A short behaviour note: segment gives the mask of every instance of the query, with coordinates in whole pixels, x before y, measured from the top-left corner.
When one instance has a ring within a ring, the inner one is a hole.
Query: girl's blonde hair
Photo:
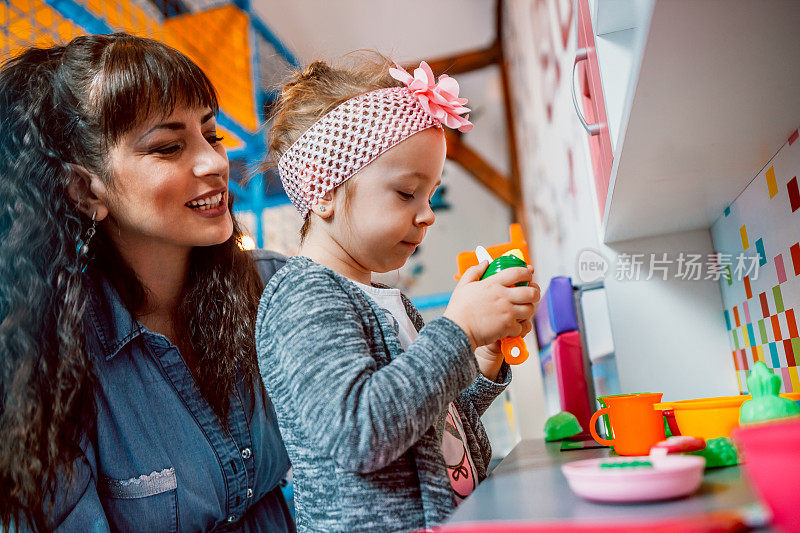
[[[373,90],[404,85],[389,75],[389,67],[394,66],[394,62],[376,51],[361,51],[345,56],[346,61],[339,65],[332,65],[322,61],[315,61],[304,69],[295,71],[283,86],[270,120],[270,127],[268,135],[268,154],[262,165],[262,172],[276,167],[280,158],[296,140],[320,118],[348,99]],[[306,215],[300,234],[301,242],[306,237],[310,224],[311,217]],[[351,180],[347,180],[343,185],[346,193]]]

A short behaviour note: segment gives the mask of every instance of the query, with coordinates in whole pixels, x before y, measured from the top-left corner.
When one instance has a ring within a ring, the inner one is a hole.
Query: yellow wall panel
[[[117,29],[125,29],[125,21],[119,4],[111,1],[107,1],[106,6],[106,21],[112,26]]]
[[[94,14],[100,17],[104,17],[104,0],[85,0],[85,6]]]
[[[45,33],[39,33],[31,44],[37,47],[50,47],[55,45],[56,41],[53,36]]]
[[[135,27],[134,20],[132,14],[132,6],[131,2],[127,1],[121,1],[117,4],[119,4],[122,17],[125,22],[125,27],[133,29],[134,25]]]
[[[131,16],[133,25],[136,29],[136,33],[139,35],[144,36],[148,35],[147,27],[148,23],[148,15],[138,6],[134,4],[132,8]]]
[[[229,131],[217,125],[217,135],[223,137],[222,143],[226,150],[230,150],[242,148],[244,147],[244,142],[235,135]]]
[[[199,12],[171,18],[163,22],[153,17],[138,4],[129,0],[76,0],[83,7],[115,29],[161,40],[185,53],[205,71],[217,90],[221,108],[243,128],[255,132],[258,126],[249,44],[249,19],[246,13],[234,5],[226,5]],[[33,44],[45,46],[68,41],[77,35],[84,33],[83,29],[64,17],[42,0],[2,0],[0,4],[0,51],[6,56],[21,47]],[[226,149],[244,148],[244,141],[229,132],[224,132]]]
[[[69,41],[77,34],[77,30],[74,25],[69,22],[65,20],[57,24],[57,33],[60,38],[65,42]]]
[[[40,6],[36,6],[35,16],[37,23],[41,25],[46,28],[52,28],[55,22],[55,14],[49,6],[43,4]]]
[[[166,42],[184,52],[204,70],[218,91],[221,107],[233,118],[248,130],[255,131],[257,124],[252,77],[249,61],[249,22],[246,13],[231,4],[202,12],[174,17],[164,22],[164,28],[169,30],[165,38]],[[245,60],[237,62],[233,58],[240,56]],[[225,35],[224,41],[219,40],[218,35]],[[225,45],[224,49],[220,49],[221,42]]]
[[[10,0],[10,4],[14,9],[15,7],[17,12],[26,14],[31,12],[31,4],[30,0]]]
[[[20,44],[29,43],[33,41],[35,36],[33,30],[33,26],[30,19],[19,17],[12,16],[8,26],[9,30],[9,37],[15,38]]]

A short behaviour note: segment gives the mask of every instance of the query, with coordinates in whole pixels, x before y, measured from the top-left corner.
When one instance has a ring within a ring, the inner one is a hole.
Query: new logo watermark
[[[609,263],[604,256],[595,250],[589,249],[582,250],[578,257],[577,271],[579,279],[584,283],[590,283],[604,279],[609,269]]]
[[[757,279],[760,265],[766,262],[757,254],[734,254],[716,253],[703,254],[684,252],[667,253],[663,252],[643,253],[626,252],[617,254],[613,260],[613,269],[616,281],[638,281],[656,278],[663,280],[674,279],[689,281],[711,280],[718,281],[723,279],[730,283],[734,280],[742,281],[747,276],[751,281]],[[612,268],[612,262],[605,258],[599,251],[592,249],[584,249],[579,253],[576,271],[581,282],[589,283],[604,279]]]

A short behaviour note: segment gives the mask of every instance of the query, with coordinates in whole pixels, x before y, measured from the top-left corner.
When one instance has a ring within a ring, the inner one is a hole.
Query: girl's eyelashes
[[[398,195],[404,200],[412,200],[415,198],[415,194],[401,191],[397,191]],[[433,195],[431,195],[431,196],[428,200],[428,204],[432,206],[432,201]]]
[[[216,133],[206,138],[209,143],[213,145],[217,144],[222,141],[224,137],[217,136],[217,134]]]

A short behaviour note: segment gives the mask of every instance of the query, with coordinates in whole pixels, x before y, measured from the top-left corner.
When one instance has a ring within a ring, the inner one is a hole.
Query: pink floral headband
[[[350,98],[322,117],[297,139],[279,160],[278,169],[283,186],[292,203],[303,217],[328,192],[340,185],[384,152],[416,133],[432,127],[441,129],[443,125],[466,133],[474,127],[468,119],[467,99],[458,97],[459,87],[456,80],[446,75],[441,75],[438,82],[428,64],[424,60],[414,72],[413,76],[400,67],[389,69],[390,75],[406,86],[375,90]]]

